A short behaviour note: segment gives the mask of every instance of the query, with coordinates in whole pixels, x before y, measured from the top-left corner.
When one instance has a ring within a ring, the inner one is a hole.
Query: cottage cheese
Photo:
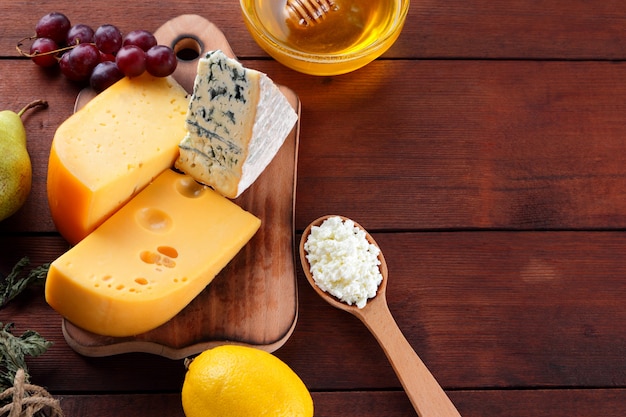
[[[376,245],[372,244],[367,240],[365,231],[355,225],[353,221],[348,219],[344,220],[338,216],[327,218],[320,226],[313,226],[304,246],[313,279],[318,287],[349,305],[355,304],[359,308],[363,308],[366,304],[368,299],[374,297],[382,280],[382,276],[379,269],[380,261],[378,257],[380,250]]]

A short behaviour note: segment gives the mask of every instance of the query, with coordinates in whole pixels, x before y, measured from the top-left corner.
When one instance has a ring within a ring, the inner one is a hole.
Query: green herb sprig
[[[29,377],[25,360],[26,356],[36,357],[46,352],[48,348],[52,345],[52,342],[48,341],[35,331],[31,330],[27,330],[19,337],[12,334],[13,323],[9,323],[3,326],[0,322],[0,391],[4,390],[13,386],[14,379],[16,374],[19,369],[23,369],[25,373],[25,381],[29,383]]]
[[[23,290],[31,284],[37,282],[44,282],[49,268],[49,263],[37,267],[29,271],[29,273],[23,278],[23,270],[30,262],[29,257],[22,257],[13,268],[10,274],[4,278],[0,278],[0,309],[22,292]]]
[[[20,337],[12,334],[13,323],[4,324],[0,322],[0,408],[2,416],[8,411],[10,415],[14,415],[15,408],[21,409],[24,400],[32,408],[36,403],[36,408],[32,409],[34,417],[45,417],[49,415],[47,410],[51,410],[52,416],[64,416],[57,400],[53,399],[44,388],[30,384],[30,377],[26,363],[26,356],[36,357],[45,353],[52,343],[33,330],[26,330]],[[49,269],[50,263],[31,269],[24,277],[24,269],[30,262],[29,257],[23,257],[13,268],[10,274],[4,278],[0,277],[0,310],[31,284],[38,283],[44,283]],[[15,402],[15,395],[18,395],[19,401]],[[24,396],[19,397],[19,392],[23,392]]]

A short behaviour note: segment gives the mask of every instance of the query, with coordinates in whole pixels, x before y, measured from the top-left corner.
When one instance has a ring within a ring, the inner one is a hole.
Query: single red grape
[[[35,31],[38,38],[50,38],[58,44],[61,45],[67,39],[67,34],[71,27],[71,24],[69,20],[64,14],[57,12],[53,12],[45,15],[36,23]]]
[[[177,59],[173,50],[165,45],[158,45],[149,49],[146,53],[146,70],[152,75],[158,77],[165,77],[172,74],[175,70],[177,66]]]
[[[128,77],[135,77],[141,75],[146,69],[146,54],[142,49],[135,45],[126,45],[119,50],[116,56],[116,63],[119,69]]]
[[[105,61],[98,64],[93,71],[90,78],[90,86],[97,92],[101,92],[124,77],[124,75],[114,62],[110,61]]]
[[[75,67],[75,71],[84,75],[84,79],[88,78],[95,67],[100,61],[100,52],[95,45],[88,43],[86,44],[79,44],[69,52],[72,65]]]
[[[70,53],[66,51],[61,57],[59,61],[60,70],[64,76],[70,80],[75,81],[81,81],[81,74],[76,73],[70,61]]]
[[[118,51],[122,45],[123,40],[122,35],[120,31],[116,26],[110,24],[106,24],[97,28],[94,34],[94,40],[96,45],[102,52],[115,55]]]
[[[56,42],[51,39],[47,38],[37,38],[31,45],[30,50],[31,60],[37,65],[44,67],[50,67],[56,65],[58,62],[58,58],[57,53],[50,53],[59,49]]]
[[[93,70],[100,61],[100,51],[92,44],[80,44],[64,54],[60,62],[62,73],[69,79],[73,81],[84,81],[88,80]]]
[[[67,35],[67,45],[73,45],[87,43],[94,43],[94,30],[90,26],[83,24],[78,24],[71,27]]]
[[[133,30],[124,36],[123,46],[128,45],[135,45],[141,48],[142,50],[147,51],[152,47],[157,45],[157,41],[155,37],[151,32],[144,30]]]

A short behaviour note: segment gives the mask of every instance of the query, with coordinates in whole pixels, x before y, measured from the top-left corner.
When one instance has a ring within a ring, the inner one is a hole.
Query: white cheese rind
[[[175,164],[176,168],[188,174],[201,183],[208,185],[226,197],[235,198],[251,186],[273,159],[296,123],[298,116],[287,99],[269,77],[261,72],[243,67],[239,62],[228,57],[218,50],[209,53],[199,60],[196,78],[187,116],[187,134],[180,144],[180,155]]]
[[[363,308],[366,304],[368,299],[374,297],[382,280],[382,275],[379,268],[380,262],[378,258],[380,251],[378,247],[367,240],[365,231],[361,229],[350,219],[343,220],[338,216],[334,216],[327,219],[319,226],[313,226],[304,246],[312,275],[316,285],[322,290],[350,305],[354,304],[359,308]]]

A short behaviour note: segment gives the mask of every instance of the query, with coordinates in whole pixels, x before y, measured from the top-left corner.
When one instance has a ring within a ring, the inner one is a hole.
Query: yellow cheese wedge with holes
[[[261,220],[211,189],[197,183],[190,177],[168,169],[94,231],[51,264],[46,281],[45,296],[49,305],[75,325],[97,334],[117,337],[137,335],[153,329],[170,320],[194,299],[232,259],[260,228]]]
[[[66,240],[73,244],[81,240],[159,174],[172,166],[179,153],[178,144],[186,134],[185,121],[188,104],[187,92],[172,77],[160,78],[146,74],[135,78],[124,78],[99,94],[61,124],[56,131],[51,147],[48,169],[47,188],[49,205],[56,228]]]

